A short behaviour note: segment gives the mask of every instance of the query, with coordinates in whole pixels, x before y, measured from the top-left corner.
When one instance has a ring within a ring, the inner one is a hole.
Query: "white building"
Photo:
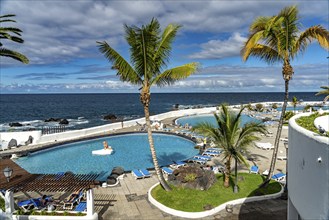
[[[310,113],[306,113],[302,114],[298,114],[289,120],[289,136],[288,159],[288,219],[329,219],[329,137],[322,136],[307,130],[299,126],[295,121],[298,118],[302,116],[310,115]]]

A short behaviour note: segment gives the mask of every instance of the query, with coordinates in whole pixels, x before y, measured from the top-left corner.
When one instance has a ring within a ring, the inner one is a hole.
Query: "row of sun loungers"
[[[82,212],[86,211],[86,207],[87,207],[86,201],[81,201],[86,198],[85,197],[85,193],[84,189],[79,190],[79,191],[71,193],[69,197],[68,197],[64,200],[60,202],[54,202],[53,198],[50,196],[46,196],[43,200],[42,197],[38,198],[33,198],[26,200],[21,201],[16,204],[20,207],[20,208],[26,212],[28,211],[35,210],[40,210],[40,211],[44,210],[48,208],[48,206],[52,206],[53,208],[56,206],[60,206],[65,210],[70,210],[80,212]],[[74,206],[76,206],[74,210],[73,210]]]
[[[151,177],[151,175],[149,171],[145,169],[135,169],[131,171],[132,175],[136,178],[134,179],[141,179],[149,177]]]
[[[286,174],[285,174],[281,172],[276,174],[275,174],[271,177],[272,179],[281,183],[285,183],[286,179]],[[249,173],[259,174],[259,170],[258,166],[254,165],[250,167],[250,169]],[[266,170],[261,174],[266,176],[270,173],[268,172],[270,171]]]

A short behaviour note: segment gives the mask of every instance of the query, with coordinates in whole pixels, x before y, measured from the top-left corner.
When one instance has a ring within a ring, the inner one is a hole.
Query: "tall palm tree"
[[[17,43],[22,43],[25,41],[20,37],[22,32],[20,29],[13,27],[4,27],[2,23],[7,22],[16,22],[16,21],[9,18],[16,16],[12,14],[8,14],[6,15],[0,16],[0,40],[5,39],[13,41]],[[19,61],[23,63],[28,64],[29,63],[29,59],[24,55],[18,52],[8,49],[4,47],[2,42],[0,42],[0,56],[10,57],[11,58]]]
[[[241,110],[237,114],[232,111],[230,111],[226,105],[222,104],[221,107],[221,111],[219,115],[213,114],[216,119],[217,125],[215,126],[209,123],[201,123],[195,126],[194,126],[193,130],[213,140],[214,144],[223,149],[223,153],[225,161],[225,166],[226,166],[224,174],[225,175],[224,184],[225,188],[230,186],[229,180],[231,173],[231,162],[233,158],[235,161],[235,181],[234,192],[238,192],[237,181],[237,167],[238,163],[242,163],[249,167],[249,165],[242,153],[246,150],[246,148],[252,144],[256,140],[261,139],[255,135],[256,132],[260,132],[264,134],[267,132],[264,124],[252,122],[244,124],[245,125],[241,126],[241,116],[243,111],[245,107],[241,108]]]
[[[299,105],[299,102],[296,96],[293,96],[291,104],[293,105],[294,109],[294,113],[296,113],[296,107],[298,103]]]
[[[282,71],[283,77],[285,84],[285,93],[283,106],[276,136],[269,174],[264,182],[264,186],[267,185],[270,179],[273,174],[278,151],[279,141],[281,134],[284,117],[289,96],[288,90],[289,88],[289,82],[291,79],[294,71],[290,63],[297,55],[304,52],[307,47],[313,40],[317,40],[321,47],[328,49],[329,47],[329,31],[319,25],[313,26],[302,32],[299,31],[299,25],[298,10],[296,6],[291,6],[283,9],[277,16],[267,17],[257,17],[250,27],[250,34],[241,51],[242,58],[245,61],[251,56],[259,58],[270,64],[278,62],[283,64]]]
[[[324,89],[323,90],[315,94],[318,96],[319,95],[326,95],[326,96],[323,101],[325,103],[328,99],[329,101],[329,86],[321,86],[320,88]]]
[[[149,24],[144,25],[140,28],[135,26],[124,26],[125,30],[125,37],[130,47],[130,56],[131,64],[127,61],[115,50],[106,42],[97,42],[101,53],[103,53],[108,60],[113,63],[113,68],[117,70],[117,74],[122,81],[141,86],[140,91],[140,100],[144,108],[145,117],[150,148],[154,165],[159,181],[164,189],[168,191],[171,189],[164,179],[161,171],[159,167],[153,140],[150,119],[149,107],[150,103],[150,89],[152,85],[162,86],[172,84],[177,81],[185,78],[196,72],[198,65],[197,63],[191,63],[165,70],[162,70],[167,67],[167,66],[172,48],[172,43],[176,36],[177,32],[181,26],[174,24],[169,24],[161,34],[160,25],[157,19],[153,18]]]

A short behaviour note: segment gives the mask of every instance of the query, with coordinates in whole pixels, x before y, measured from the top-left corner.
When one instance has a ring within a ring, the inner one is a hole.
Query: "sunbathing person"
[[[103,141],[103,143],[104,149],[108,149],[109,147],[107,142],[105,141]]]
[[[108,150],[112,150],[112,147],[107,145],[109,144],[105,141],[104,140],[103,145],[105,150],[108,149]]]
[[[42,207],[46,207],[48,204],[48,202],[50,202],[48,197],[45,195],[43,195],[40,201]]]

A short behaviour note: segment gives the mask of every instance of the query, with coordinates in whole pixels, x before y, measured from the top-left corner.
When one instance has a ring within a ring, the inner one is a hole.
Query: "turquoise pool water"
[[[199,123],[205,122],[210,123],[214,126],[218,125],[217,124],[214,116],[212,115],[214,114],[205,114],[203,115],[187,116],[179,118],[176,120],[176,124],[183,125],[188,124],[194,126]],[[246,115],[242,115],[241,120],[242,118],[241,123],[244,124],[248,122],[262,122],[259,120]]]
[[[140,133],[138,134],[131,134],[119,135],[62,145],[51,149],[36,152],[28,156],[17,159],[16,163],[31,173],[41,173],[54,174],[58,172],[63,172],[70,171],[78,174],[101,173],[111,171],[113,167],[120,166],[127,170],[131,170],[137,168],[154,168],[148,142],[147,134]],[[191,141],[175,135],[159,134],[153,134],[155,145],[160,166],[170,164],[176,160],[185,160],[197,154],[198,150],[194,149],[195,144]],[[101,156],[97,155],[92,155],[93,150],[102,149],[104,139],[114,150],[114,154]]]
[[[296,106],[295,110],[294,107],[288,106],[286,109],[286,111],[295,111],[293,110],[299,111],[304,110],[305,106]],[[322,109],[324,110],[328,110],[329,108],[329,106],[325,106],[321,107]],[[278,107],[277,110],[280,111],[282,110],[282,107]],[[315,110],[318,110],[320,107],[313,107]]]

